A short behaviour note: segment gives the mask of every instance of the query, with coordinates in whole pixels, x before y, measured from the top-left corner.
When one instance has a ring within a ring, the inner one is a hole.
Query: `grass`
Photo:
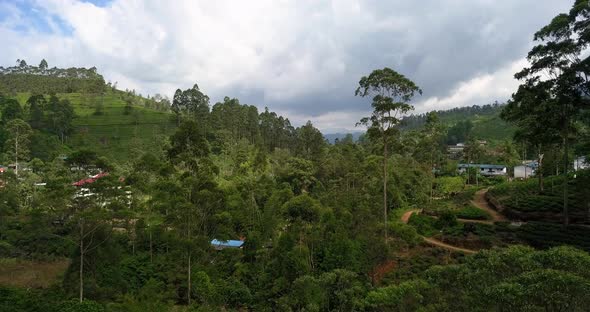
[[[61,282],[63,275],[70,263],[68,259],[61,259],[56,261],[48,262],[33,261],[11,258],[0,258],[0,285],[5,286],[10,286],[28,288],[47,288],[57,283]]]
[[[56,94],[61,99],[68,99],[74,108],[76,116],[73,121],[74,131],[67,140],[66,145],[73,150],[85,148],[96,151],[99,155],[111,157],[119,164],[132,160],[144,151],[156,151],[161,145],[161,141],[173,133],[176,126],[170,113],[158,111],[139,106],[134,106],[129,114],[124,114],[126,103],[118,93],[110,91],[103,96],[97,95],[87,95],[79,93]],[[30,93],[18,93],[15,98],[23,105],[29,97]],[[100,114],[96,114],[97,107],[101,107]]]

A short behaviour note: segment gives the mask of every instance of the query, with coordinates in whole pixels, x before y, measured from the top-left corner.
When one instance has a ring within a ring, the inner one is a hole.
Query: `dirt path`
[[[478,253],[476,252],[478,251],[469,249],[458,247],[444,243],[444,242],[431,238],[423,237],[424,240],[430,244],[441,248],[453,251],[462,252],[468,254],[473,254]]]
[[[428,243],[434,246],[442,248],[447,250],[466,253],[467,254],[473,254],[478,252],[475,250],[468,249],[450,245],[438,240],[431,238],[429,238],[422,236],[423,240]],[[406,212],[402,215],[401,220],[402,222],[407,224],[412,214],[417,213],[421,210],[414,209],[416,210],[410,210]]]
[[[483,189],[478,191],[477,191],[474,198],[471,202],[474,206],[487,212],[491,215],[492,219],[491,223],[498,221],[508,221],[507,218],[502,215],[497,211],[491,207],[485,198],[485,195],[487,191],[487,189]]]
[[[421,210],[413,209],[415,210],[410,210],[404,213],[401,218],[401,221],[406,224],[408,223],[409,219],[413,213],[416,213],[420,211]]]

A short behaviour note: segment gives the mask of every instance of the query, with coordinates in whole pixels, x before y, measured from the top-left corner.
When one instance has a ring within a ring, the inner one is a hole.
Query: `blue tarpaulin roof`
[[[232,240],[222,241],[220,240],[214,239],[211,241],[211,245],[212,245],[215,247],[229,247],[238,248],[243,246],[244,242],[240,240]]]

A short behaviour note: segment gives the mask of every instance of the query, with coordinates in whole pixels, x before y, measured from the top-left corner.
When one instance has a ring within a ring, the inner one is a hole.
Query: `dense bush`
[[[531,245],[540,248],[546,248],[563,245],[570,245],[590,252],[590,227],[571,225],[565,228],[560,224],[536,222],[529,222],[522,225],[517,231],[517,236]]]
[[[437,225],[437,220],[429,216],[414,213],[410,218],[408,224],[416,228],[417,232],[422,235],[431,236],[438,232]]]
[[[435,180],[435,192],[436,196],[442,197],[446,197],[454,195],[459,193],[463,190],[465,186],[465,180],[461,177],[440,177]]]
[[[590,257],[587,253],[571,248],[564,247],[554,248],[547,251],[536,251],[528,247],[514,246],[506,249],[482,251],[476,255],[467,257],[463,264],[432,267],[419,277],[390,286],[376,289],[368,293],[366,303],[370,311],[586,311],[590,302],[590,274],[587,269],[590,265]]]
[[[474,220],[488,220],[491,218],[488,212],[485,211],[481,209],[471,206],[467,206],[455,212],[455,214],[457,218]]]
[[[562,222],[563,202],[563,192],[564,176],[554,176],[545,179],[545,186],[542,192],[539,189],[537,179],[531,179],[524,181],[516,181],[509,183],[504,183],[491,188],[488,192],[488,196],[506,212],[509,216],[527,221]],[[583,170],[576,173],[576,178],[569,177],[569,212],[571,221],[575,223],[589,222],[588,207],[590,203],[590,170]]]

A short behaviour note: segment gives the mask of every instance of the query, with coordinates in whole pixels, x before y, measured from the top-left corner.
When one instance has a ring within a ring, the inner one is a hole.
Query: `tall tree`
[[[399,130],[397,127],[400,124],[402,116],[414,107],[408,103],[416,93],[422,94],[422,90],[411,80],[391,69],[386,67],[386,68],[375,70],[368,76],[363,76],[359,82],[359,87],[355,90],[355,95],[363,97],[373,96],[372,103],[373,112],[371,116],[362,118],[358,124],[368,126],[368,135],[380,137],[383,143],[383,204],[384,220],[385,224],[384,229],[385,241],[388,236],[387,229],[388,213],[387,188],[388,173],[387,169],[388,155],[388,145]]]
[[[17,100],[12,99],[8,99],[4,101],[2,112],[1,120],[4,124],[14,119],[22,119],[23,117],[23,112],[22,108],[18,102]]]
[[[14,148],[11,150],[13,158],[15,161],[15,172],[18,176],[19,160],[24,160],[28,159],[30,138],[32,131],[30,125],[21,119],[14,119],[9,121],[6,127],[9,134],[9,139],[7,143]]]
[[[178,88],[175,92],[171,108],[175,114],[177,119],[177,124],[180,125],[181,119],[184,116],[192,119],[198,122],[201,127],[206,128],[208,124],[209,114],[209,97],[200,90],[196,83],[192,88],[183,91]]]
[[[30,123],[33,129],[40,129],[42,125],[44,117],[44,109],[46,105],[46,101],[43,95],[38,94],[36,95],[32,95],[27,101],[27,107]]]
[[[560,113],[559,105],[553,105],[549,92],[541,85],[522,84],[512,98],[503,109],[500,117],[518,126],[514,136],[515,140],[529,144],[534,147],[537,152],[538,167],[536,173],[538,180],[539,191],[544,192],[543,176],[544,166],[543,160],[545,152],[551,145],[559,143],[560,139],[560,135],[558,130],[561,126],[558,120],[554,117]]]
[[[52,132],[53,132],[59,136],[62,143],[66,142],[65,141],[66,135],[70,133],[73,129],[72,124],[73,119],[75,115],[74,110],[70,102],[66,99],[60,100],[54,95],[52,95],[49,100],[47,107],[47,113],[46,115],[47,123]]]
[[[43,58],[38,67],[43,71],[47,69],[48,68],[48,64],[46,60],[44,59]]]
[[[590,59],[585,52],[590,45],[590,8],[587,1],[581,0],[576,0],[569,14],[558,14],[551,22],[536,33],[533,39],[540,43],[531,49],[527,57],[531,65],[515,75],[517,79],[524,81],[523,85],[537,93],[546,93],[546,100],[537,104],[548,105],[548,109],[553,113],[551,122],[547,126],[552,125],[556,128],[545,128],[549,131],[554,131],[560,133],[564,152],[563,157],[564,173],[563,214],[563,222],[566,227],[569,223],[568,198],[568,188],[569,150],[570,142],[575,136],[575,129],[573,124],[579,116],[581,109],[589,107],[590,85]]]
[[[309,120],[305,125],[300,127],[296,129],[297,139],[297,155],[309,160],[316,162],[320,162],[324,147],[326,146],[326,141],[321,132],[316,128],[312,124]]]
[[[432,200],[433,194],[434,177],[436,168],[440,161],[443,155],[444,145],[443,146],[444,129],[439,120],[438,114],[435,112],[430,112],[426,114],[426,122],[423,129],[418,136],[420,139],[416,150],[414,154],[414,158],[423,162],[428,163],[429,171],[431,174],[430,200]]]

